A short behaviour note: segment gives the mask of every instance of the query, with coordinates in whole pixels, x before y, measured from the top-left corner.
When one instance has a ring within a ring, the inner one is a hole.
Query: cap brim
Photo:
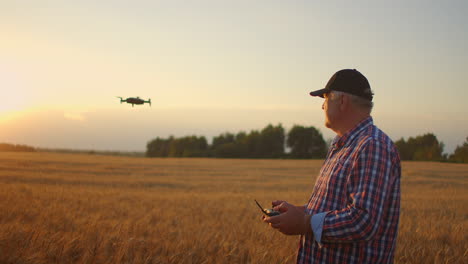
[[[310,92],[310,95],[313,96],[318,96],[323,98],[324,97],[323,95],[331,91],[329,90],[331,89],[324,88],[322,89]]]

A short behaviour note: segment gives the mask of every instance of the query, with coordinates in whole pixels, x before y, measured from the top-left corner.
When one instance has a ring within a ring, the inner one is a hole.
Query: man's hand
[[[276,201],[272,201],[272,206],[274,207],[278,206],[282,203],[287,203],[287,201],[281,200],[274,200]],[[305,211],[306,207],[307,206],[302,205],[300,206],[295,206],[298,210]]]
[[[310,215],[305,214],[304,210],[301,210],[302,206],[295,206],[284,201],[274,201],[272,203],[274,207],[273,209],[282,213],[278,216],[266,217],[262,221],[269,223],[271,227],[275,228],[282,233],[288,235],[294,235],[303,234],[311,232],[310,219]]]

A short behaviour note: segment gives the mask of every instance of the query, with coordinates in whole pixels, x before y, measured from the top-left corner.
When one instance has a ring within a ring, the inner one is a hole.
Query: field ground
[[[261,221],[261,216],[253,200],[254,198],[267,206],[271,200],[280,199],[299,204],[305,203],[309,196],[322,162],[317,160],[257,160],[223,159],[159,159],[51,153],[16,153],[0,152],[0,263],[294,263],[299,237],[287,237],[274,231]],[[402,211],[395,263],[468,263],[468,165],[424,162],[403,162]]]

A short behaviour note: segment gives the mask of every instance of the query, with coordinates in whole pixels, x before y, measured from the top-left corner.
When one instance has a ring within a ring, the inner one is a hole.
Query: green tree
[[[403,160],[412,160],[413,158],[413,152],[410,148],[410,145],[406,142],[404,138],[402,138],[395,142],[395,143],[400,155],[400,159]]]
[[[234,134],[226,132],[218,136],[214,137],[211,146],[211,148],[216,149],[218,146],[229,143],[233,143],[236,141],[235,136]]]
[[[326,154],[327,149],[325,141],[321,133],[313,126],[309,127],[299,126],[301,125],[296,125],[291,128],[288,134],[287,141],[287,146],[291,149],[290,156],[293,158],[324,158]]]
[[[464,163],[468,163],[468,136],[465,140],[465,141],[462,146],[457,146],[453,154],[449,156],[449,161],[453,162]]]
[[[247,153],[246,149],[244,145],[238,142],[230,142],[232,143],[228,143],[218,146],[215,151],[215,157],[226,158],[245,158]]]
[[[260,136],[259,147],[260,158],[279,158],[284,156],[285,131],[281,124],[274,126],[270,124],[260,132]]]
[[[170,141],[169,152],[168,156],[173,157],[201,157],[206,156],[208,147],[208,145],[205,137],[189,136],[185,136],[187,137],[178,138]]]
[[[231,133],[225,133],[213,138],[213,142],[211,146],[211,152],[213,156],[225,158],[278,158],[284,156],[284,145],[285,133],[283,127],[281,125],[274,126],[270,124],[260,131],[253,130],[248,134],[244,132],[240,132],[235,135]]]
[[[35,148],[30,146],[17,144],[1,143],[0,144],[0,151],[11,152],[35,152],[36,150]]]
[[[428,133],[421,136],[411,137],[406,141],[403,138],[395,142],[396,145],[400,154],[400,158],[403,160],[430,161],[440,161],[444,160],[443,151],[444,146],[443,142],[439,142],[436,136],[432,133]]]
[[[180,138],[175,138],[172,136],[168,139],[157,138],[148,142],[147,147],[146,156],[149,157],[203,157],[208,155],[208,144],[206,138],[202,136],[201,137],[193,136],[188,136]]]
[[[252,158],[256,158],[261,156],[261,149],[260,145],[261,139],[261,133],[255,130],[252,130],[244,139],[242,142],[246,147],[247,151],[247,155],[246,157]]]
[[[170,141],[174,139],[172,137],[169,139],[164,139],[157,137],[158,138],[154,139],[147,143],[147,147],[146,156],[149,157],[167,157],[169,153]]]
[[[201,157],[206,156],[207,151],[208,149],[208,145],[206,140],[205,137],[189,136],[190,137],[185,137],[181,139],[182,153],[181,157]]]

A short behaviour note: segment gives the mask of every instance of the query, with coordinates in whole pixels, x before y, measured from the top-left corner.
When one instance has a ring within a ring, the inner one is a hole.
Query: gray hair
[[[360,109],[367,111],[368,111],[369,115],[371,113],[373,106],[373,102],[361,97],[344,92],[338,91],[333,91],[331,92],[332,96],[331,95],[332,99],[336,97],[333,95],[343,95],[345,94],[351,98],[351,100],[352,104]]]

